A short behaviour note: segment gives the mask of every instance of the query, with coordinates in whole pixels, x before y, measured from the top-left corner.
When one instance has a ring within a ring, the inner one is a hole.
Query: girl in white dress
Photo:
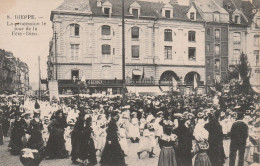
[[[119,141],[121,147],[123,151],[125,156],[127,156],[128,152],[128,146],[126,136],[126,131],[125,126],[123,122],[120,122],[119,125],[119,132],[118,130],[120,140]]]
[[[103,119],[98,121],[98,126],[97,124],[98,128],[97,131],[95,133],[95,145],[96,151],[100,153],[100,155],[102,154],[106,141],[106,121]]]
[[[150,153],[152,150],[151,142],[150,137],[150,135],[152,135],[149,130],[148,127],[150,127],[149,123],[147,123],[146,125],[145,123],[143,135],[140,140],[140,142],[139,149],[137,153],[140,160],[140,156],[143,152],[147,151],[145,152]]]
[[[129,128],[130,136],[129,134],[132,143],[136,143],[139,142],[140,136],[139,125],[139,121],[137,117],[137,113],[135,111],[134,113],[133,111],[132,116],[131,122]]]

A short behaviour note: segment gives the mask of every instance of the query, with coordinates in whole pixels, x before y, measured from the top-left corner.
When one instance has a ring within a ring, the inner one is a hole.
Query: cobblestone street
[[[156,154],[155,158],[149,158],[147,154],[145,152],[141,155],[141,159],[138,159],[137,152],[139,144],[136,143],[134,144],[129,141],[129,151],[128,156],[124,159],[126,159],[126,163],[130,166],[156,166],[158,163],[158,159],[160,151],[159,147],[158,146],[155,150],[155,154]],[[22,165],[20,162],[19,157],[10,155],[9,151],[7,146],[9,142],[9,138],[5,138],[4,141],[4,145],[0,147],[0,165],[9,166],[18,166]],[[42,166],[51,165],[59,166],[72,165],[71,160],[69,159],[56,159],[54,160],[43,160],[40,165]],[[224,140],[225,153],[228,157],[229,151],[229,140]],[[226,166],[228,166],[228,160],[227,158],[225,165]],[[99,162],[100,158],[98,155],[98,160]],[[246,164],[245,162],[245,166],[247,166]],[[100,164],[96,165],[99,166]]]

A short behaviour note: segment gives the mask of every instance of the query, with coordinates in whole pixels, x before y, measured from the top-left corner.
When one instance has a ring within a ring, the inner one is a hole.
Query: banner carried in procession
[[[58,100],[59,100],[58,84],[59,83],[55,80],[52,80],[54,81],[49,81],[49,88],[50,100],[51,102],[54,97]]]

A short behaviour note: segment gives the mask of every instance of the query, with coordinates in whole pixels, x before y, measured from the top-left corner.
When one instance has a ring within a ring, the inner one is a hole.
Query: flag
[[[145,74],[144,67],[143,65],[143,70],[142,79],[144,79]]]
[[[239,80],[238,81],[241,86],[243,83],[243,81],[239,72]]]
[[[173,76],[172,78],[172,88],[173,86],[172,90],[175,91],[177,90],[177,82]]]
[[[197,74],[194,74],[194,78],[193,87],[195,90],[198,86],[197,79]]]

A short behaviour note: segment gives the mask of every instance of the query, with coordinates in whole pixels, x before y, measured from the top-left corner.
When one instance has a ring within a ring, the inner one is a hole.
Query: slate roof
[[[235,10],[238,10],[240,13],[240,20],[241,20],[240,24],[244,25],[248,25],[248,19],[245,15],[243,11],[241,11],[242,7],[242,1],[240,0],[224,0],[223,3],[223,7],[229,14],[229,19],[231,24],[237,24],[232,20],[232,16]],[[228,5],[230,5],[230,9],[227,8]]]
[[[254,16],[256,14],[252,13],[252,10],[255,8],[250,2],[246,1],[242,1],[242,10],[244,14],[247,18],[249,22],[249,24],[251,24]]]
[[[94,16],[104,16],[104,14],[102,11],[102,7],[97,7],[97,0],[65,0],[59,7],[54,10],[54,11],[58,11],[77,12],[88,13],[93,15]],[[136,2],[141,6],[140,11],[140,18],[141,18],[164,19],[161,13],[162,9],[165,4],[160,2],[139,1],[137,0],[125,0],[125,16],[128,17],[132,17],[132,15],[130,15],[129,10],[130,5]],[[179,20],[190,21],[187,17],[188,10],[192,7],[188,6],[183,6],[175,4],[173,4],[173,19]],[[112,16],[121,16],[122,14],[122,0],[101,0],[102,4],[106,2],[107,1],[111,3],[112,5]],[[199,13],[197,13],[197,21],[203,21],[203,20]],[[74,9],[77,8],[77,10]],[[52,15],[51,18],[52,20]]]
[[[223,14],[227,14],[227,11],[223,8],[218,5],[217,4],[214,0],[196,0],[195,2],[197,6],[201,11],[205,13],[209,13],[218,12]]]
[[[64,1],[60,6],[55,9],[57,11],[73,11],[78,12],[91,13],[90,6],[89,8],[88,0],[64,0]]]
[[[129,0],[125,1],[125,16],[130,16],[129,9],[130,5],[136,2],[141,6],[140,11],[140,17],[149,17],[157,19],[164,19],[162,16],[161,12],[163,7],[166,4],[159,2],[158,2],[138,1],[134,0]],[[171,6],[173,6],[173,19],[183,20],[190,21],[187,17],[186,13],[187,14],[190,8],[190,6],[183,6],[175,4]],[[120,16],[122,15],[121,6],[122,1],[120,0],[108,0],[109,1],[112,5],[112,16],[114,15]],[[89,2],[91,10],[93,13],[93,15],[100,16],[104,15],[100,7],[97,7],[97,0],[90,0]],[[201,18],[200,14],[197,14],[197,20],[203,21],[202,16]],[[102,3],[106,2],[107,0],[106,0],[102,0]]]

